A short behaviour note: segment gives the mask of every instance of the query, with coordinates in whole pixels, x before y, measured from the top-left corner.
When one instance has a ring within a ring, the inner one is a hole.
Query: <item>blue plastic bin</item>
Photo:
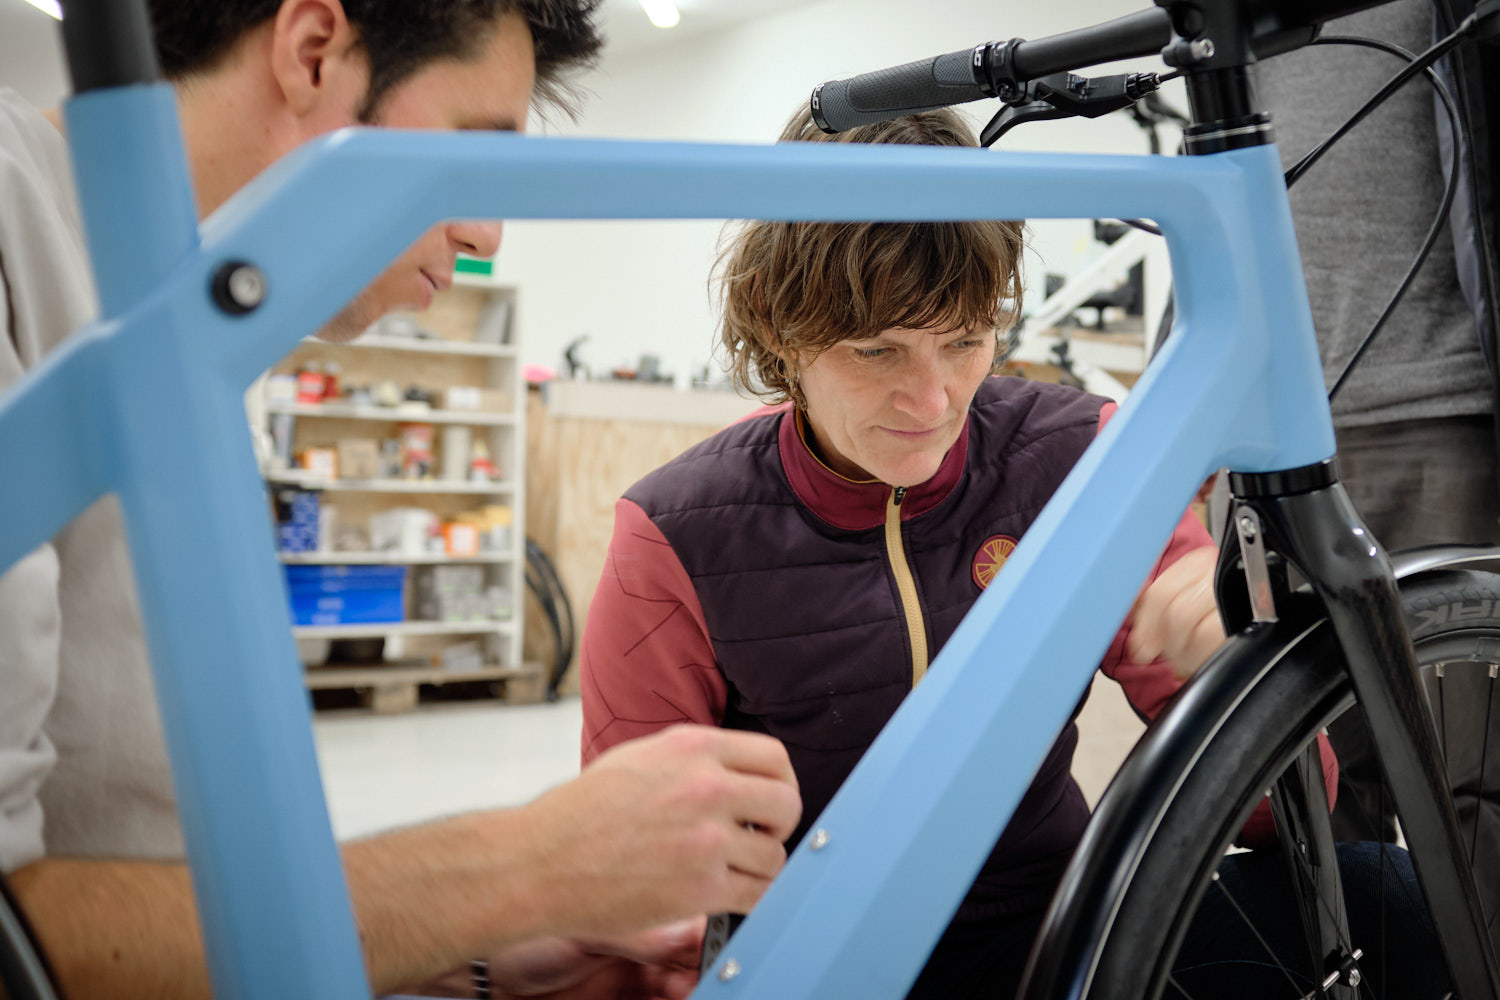
[[[338,625],[399,622],[405,620],[403,595],[407,566],[292,565],[284,567],[294,621],[298,625]]]

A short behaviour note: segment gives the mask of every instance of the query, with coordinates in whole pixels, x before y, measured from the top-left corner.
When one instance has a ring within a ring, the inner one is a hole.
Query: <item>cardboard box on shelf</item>
[[[440,621],[478,621],[510,618],[509,607],[500,607],[496,602],[508,599],[509,593],[502,588],[486,585],[486,575],[483,568],[475,566],[431,566],[419,568],[414,592],[416,613],[420,619]]]
[[[337,451],[330,447],[310,447],[303,450],[301,458],[302,467],[309,473],[315,476],[331,479],[337,478],[339,474],[339,468]]]
[[[454,386],[446,389],[444,395],[444,407],[449,410],[470,411],[488,413],[508,412],[511,408],[512,401],[510,393],[502,389],[473,386]]]
[[[380,478],[382,474],[382,466],[379,442],[373,439],[355,438],[344,438],[337,443],[337,465],[344,477],[355,479],[369,479]]]
[[[469,557],[478,556],[480,549],[480,533],[474,525],[453,521],[444,523],[443,532],[446,554],[452,557]]]
[[[472,526],[477,533],[479,550],[510,554],[514,544],[514,534],[512,530],[513,513],[510,507],[501,505],[486,505],[475,509],[459,513],[452,519],[456,522]]]

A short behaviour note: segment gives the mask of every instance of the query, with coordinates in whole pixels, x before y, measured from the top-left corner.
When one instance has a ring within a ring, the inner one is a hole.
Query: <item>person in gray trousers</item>
[[[1366,523],[1388,552],[1437,543],[1500,543],[1492,315],[1485,281],[1494,249],[1474,208],[1474,171],[1466,171],[1451,220],[1453,238],[1440,238],[1403,300],[1332,402],[1343,481]],[[1326,376],[1331,388],[1411,266],[1441,203],[1452,154],[1448,122],[1431,88],[1419,79],[1404,87],[1331,149],[1289,192]],[[1289,167],[1336,129],[1402,67],[1398,60],[1377,50],[1320,44],[1258,64],[1253,81],[1272,118],[1285,164]],[[1500,734],[1485,741],[1486,725],[1500,729],[1500,713],[1488,713],[1493,685],[1483,669],[1450,673],[1444,704],[1449,740],[1463,741],[1464,753],[1450,750],[1449,763],[1463,829],[1477,840],[1475,871],[1488,914],[1500,903]],[[1333,829],[1339,840],[1396,840],[1396,822],[1363,715],[1352,712],[1329,729],[1342,769]],[[1420,53],[1463,14],[1448,0],[1400,0],[1327,23],[1322,34],[1373,37]],[[1464,66],[1440,65],[1471,120],[1477,92],[1461,87]],[[1475,148],[1481,185],[1488,183],[1488,138],[1479,119]],[[1495,761],[1484,769],[1482,746]]]

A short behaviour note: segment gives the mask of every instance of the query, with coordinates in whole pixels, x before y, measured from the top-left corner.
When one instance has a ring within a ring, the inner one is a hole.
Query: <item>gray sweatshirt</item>
[[[44,855],[179,858],[182,849],[168,767],[118,504],[108,498],[95,504],[59,535],[0,578],[0,871],[10,872]],[[53,126],[11,91],[0,88],[0,391],[11,385],[95,313],[96,306],[65,142]],[[9,477],[26,476],[27,469],[0,468],[0,490]]]
[[[1436,128],[1448,128],[1426,80],[1418,77],[1340,141],[1292,188],[1290,195],[1325,372],[1329,386],[1384,307],[1413,260],[1440,204],[1445,178],[1439,162]],[[1472,316],[1459,287],[1451,241],[1445,229],[1409,291],[1334,402],[1335,425],[1348,427],[1427,418],[1491,413],[1494,399]],[[1400,60],[1379,51],[1345,46],[1312,46],[1256,65],[1253,77],[1263,105],[1272,112],[1283,161],[1289,166],[1319,143],[1401,68]],[[1428,0],[1402,0],[1328,23],[1323,34],[1377,37],[1420,53],[1432,43],[1434,13]]]

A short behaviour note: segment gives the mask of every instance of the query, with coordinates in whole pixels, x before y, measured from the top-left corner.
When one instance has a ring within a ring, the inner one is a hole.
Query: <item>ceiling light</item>
[[[62,20],[62,12],[57,0],[25,0],[30,4],[37,9],[49,15],[58,20]]]
[[[651,22],[659,28],[671,28],[679,23],[680,15],[675,3],[670,0],[640,0],[642,6]],[[31,0],[32,3],[39,0]]]

